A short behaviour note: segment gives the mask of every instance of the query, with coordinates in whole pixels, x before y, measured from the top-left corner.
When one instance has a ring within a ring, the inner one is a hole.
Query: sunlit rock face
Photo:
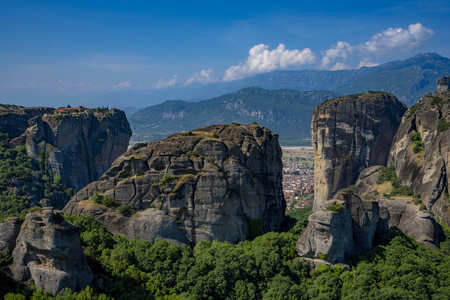
[[[396,133],[406,108],[407,107],[391,94],[382,92],[369,92],[361,94],[347,96],[328,100],[315,108],[312,117],[312,144],[314,149],[315,171],[314,201],[313,210],[317,211],[323,202],[330,200],[341,188],[346,188],[355,183],[361,171],[370,166],[382,164],[386,164],[391,143]]]
[[[450,198],[449,194],[450,172],[450,93],[448,89],[449,77],[441,77],[438,81],[438,93],[424,95],[416,105],[411,106],[404,116],[390,151],[388,165],[395,167],[399,183],[411,187],[416,195],[420,195],[427,208],[440,217],[446,224],[450,226]]]

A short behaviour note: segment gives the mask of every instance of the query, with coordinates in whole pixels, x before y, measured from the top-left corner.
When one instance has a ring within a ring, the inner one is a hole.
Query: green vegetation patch
[[[92,107],[91,112],[98,113],[108,113],[110,109],[109,110],[109,106],[104,107],[104,106],[101,107],[93,108]]]
[[[441,120],[440,118],[437,126],[437,130],[438,132],[442,132],[447,131],[450,127],[450,122],[447,122],[445,118],[441,118]]]
[[[389,195],[385,193],[382,195],[388,198],[396,196],[412,196],[414,195],[414,191],[410,187],[406,186],[402,186],[398,183],[398,179],[395,171],[395,167],[391,166],[392,167],[387,167],[383,166],[378,170],[379,174],[377,182],[379,185],[387,181],[390,181],[392,185],[393,188]]]
[[[332,211],[340,213],[343,211],[343,206],[339,204],[333,204],[335,205],[331,205],[326,208],[326,210]]]
[[[160,188],[161,187],[174,180],[178,177],[174,176],[171,176],[166,174],[167,175],[164,175],[161,179],[159,183]]]
[[[36,199],[48,198],[53,203],[58,203],[57,198],[64,197],[68,200],[76,193],[75,189],[63,186],[61,177],[47,169],[49,154],[46,150],[40,151],[40,160],[34,160],[28,156],[25,145],[10,148],[8,144],[10,140],[7,134],[0,132],[0,220],[15,216],[23,218],[31,208],[41,204],[30,201],[30,196]],[[55,207],[60,209],[63,207]]]
[[[419,106],[418,102],[417,104],[415,104],[409,107],[408,114],[406,117],[406,119],[408,119],[412,117],[415,113],[419,107]]]
[[[18,106],[13,104],[13,105],[8,104],[4,104],[0,103],[0,107],[7,109],[11,109],[15,110],[21,108],[26,108],[23,106]]]
[[[96,204],[105,205],[103,206],[110,207],[116,207],[120,204],[114,198],[110,197],[104,197],[101,195],[100,195],[99,191],[95,191],[92,197],[92,201]]]
[[[413,141],[414,147],[413,146],[413,151],[415,154],[420,153],[418,154],[423,154],[425,145],[422,140],[421,137],[421,133],[419,132],[415,132],[411,134],[411,141]]]
[[[122,216],[130,217],[136,212],[132,205],[128,204],[129,205],[122,205],[118,207],[117,208],[120,214],[124,215]]]
[[[197,136],[191,131],[186,131],[188,132],[185,132],[181,135],[186,136]]]
[[[395,186],[394,187],[395,184],[398,188],[398,181],[397,176],[395,171],[395,167],[391,166],[392,167],[387,167],[383,166],[378,170],[379,174],[377,182],[379,185],[387,181],[391,181],[393,185],[394,188]]]

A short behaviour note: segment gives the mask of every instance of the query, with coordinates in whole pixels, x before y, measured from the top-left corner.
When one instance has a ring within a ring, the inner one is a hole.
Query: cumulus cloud
[[[374,35],[366,43],[361,46],[361,50],[363,53],[378,54],[383,54],[391,50],[409,51],[423,44],[434,35],[434,31],[425,27],[420,23],[418,23],[409,25],[407,29],[399,28],[390,28]]]
[[[172,87],[176,85],[178,81],[178,75],[174,75],[173,78],[167,81],[163,79],[160,79],[155,85],[156,88],[159,89],[167,88]]]
[[[296,49],[292,50],[286,49],[284,44],[280,44],[276,49],[270,50],[268,45],[260,44],[253,47],[249,50],[249,56],[246,61],[242,62],[239,64],[231,67],[226,70],[223,80],[228,81],[238,79],[250,75],[272,71],[276,69],[284,69],[292,67],[299,67],[308,64],[313,64],[316,60],[315,54],[308,48],[306,48],[301,51]]]
[[[345,60],[350,53],[354,51],[355,48],[350,45],[349,43],[341,41],[338,41],[336,45],[329,49],[322,52],[323,57],[322,60],[321,68],[328,68],[331,63],[333,63],[336,59],[341,58]]]
[[[212,76],[213,70],[213,68],[209,68],[211,69],[203,70],[199,71],[201,72],[195,73],[187,80],[185,86],[190,85],[194,83],[195,82],[202,83],[207,84],[205,83],[210,83],[218,80],[216,78]]]
[[[347,70],[352,68],[351,67],[340,62],[337,62],[331,69],[331,71],[343,70]]]
[[[370,62],[368,58],[366,58],[362,60],[359,63],[358,67],[357,67],[358,69],[362,67],[374,67],[379,65],[381,64],[377,63]]]
[[[132,84],[127,81],[123,82],[113,86],[114,89],[124,89],[129,88]]]

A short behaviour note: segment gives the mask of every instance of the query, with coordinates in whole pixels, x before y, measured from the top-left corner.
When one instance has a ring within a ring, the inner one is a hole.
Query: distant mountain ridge
[[[188,102],[171,100],[158,105],[152,106],[139,111],[130,116],[129,120],[133,130],[133,139],[143,141],[158,140],[176,132],[193,130],[198,127],[216,124],[228,124],[234,122],[244,124],[250,124],[255,122],[270,129],[279,134],[283,144],[297,144],[304,143],[309,144],[310,132],[311,113],[314,107],[327,99],[338,96],[335,92],[323,91],[303,92],[291,90],[268,90],[256,87],[249,87],[236,92],[208,100],[197,102]]]
[[[195,101],[209,99],[233,92],[251,86],[256,86],[266,89],[290,89],[303,91],[324,90],[333,91],[343,95],[366,92],[370,90],[377,91],[383,91],[392,93],[400,100],[409,106],[415,103],[423,94],[435,91],[435,85],[437,78],[450,74],[450,59],[435,53],[423,53],[405,60],[389,62],[375,67],[363,67],[359,69],[333,71],[319,70],[274,71],[253,76],[234,81],[205,84],[194,84],[190,86],[180,86],[166,89],[147,91],[123,91],[106,94],[94,101],[95,106],[106,105],[125,108],[131,104],[136,107],[144,107],[157,104],[169,99],[182,99],[188,101]]]

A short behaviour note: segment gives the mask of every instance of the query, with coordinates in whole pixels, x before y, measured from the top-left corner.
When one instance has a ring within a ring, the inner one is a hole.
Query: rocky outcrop
[[[126,151],[131,134],[131,130],[124,112],[115,108],[108,111],[95,112],[97,111],[65,114],[50,114],[40,115],[29,121],[29,126],[24,134],[28,154],[35,159],[39,159],[41,151],[45,150],[47,154],[47,168],[62,178],[62,182],[66,185],[79,189],[96,180],[108,169],[119,155]]]
[[[448,91],[449,91],[450,87],[450,76],[448,77],[440,77],[437,81],[437,92],[440,93],[444,93]]]
[[[309,217],[309,222],[305,231],[299,238],[297,242],[297,251],[299,256],[310,259],[322,259],[332,263],[344,262],[348,258],[373,248],[376,234],[382,234],[395,226],[426,246],[437,249],[443,237],[442,230],[428,210],[421,210],[408,199],[399,198],[391,200],[387,199],[383,196],[375,197],[362,196],[368,200],[363,200],[360,196],[346,189],[339,191],[332,200],[324,202],[320,208]],[[375,173],[363,179],[365,187],[371,182]]]
[[[16,245],[12,255],[13,261],[9,269],[10,273],[14,280],[19,281],[24,281],[30,278],[34,280],[37,288],[43,288],[45,292],[55,295],[59,292],[66,288],[76,291],[85,287],[90,284],[93,278],[93,274],[88,265],[80,243],[80,233],[77,227],[64,221],[61,215],[53,213],[50,209],[45,209],[41,212],[36,212],[28,214],[17,238]]]
[[[380,217],[385,223],[382,228],[391,228],[395,226],[399,228],[405,233],[409,235],[419,242],[431,248],[436,248],[439,244],[442,238],[442,228],[437,223],[432,214],[423,207],[420,206],[422,200],[409,196],[402,195],[392,196],[388,196],[392,190],[392,186],[391,182],[385,182],[378,184],[379,172],[381,166],[374,166],[364,170],[360,175],[355,185],[354,193],[362,198],[378,202],[382,213]]]
[[[55,109],[46,107],[22,107],[11,105],[0,105],[0,132],[7,133],[11,139],[17,138],[25,132],[28,127],[28,122],[31,118],[48,113],[50,113]]]
[[[425,95],[420,102],[410,107],[404,116],[390,151],[388,165],[395,167],[399,183],[412,188],[415,194],[420,195],[427,208],[440,217],[446,224],[450,226],[450,198],[449,194],[450,172],[450,93],[442,86],[448,83],[448,78],[439,78],[438,83],[438,89],[443,92]]]
[[[24,221],[20,218],[16,217],[12,217],[0,222],[0,251],[5,250],[3,249],[8,248],[9,252],[12,252],[15,246],[17,236],[19,235],[20,229],[23,222]]]
[[[284,215],[285,203],[282,190],[282,172],[281,149],[278,143],[278,135],[259,125],[215,125],[173,135],[161,141],[135,145],[115,161],[113,165],[99,180],[88,185],[75,195],[64,209],[66,213],[79,214],[90,213],[112,232],[121,232],[130,237],[152,240],[161,237],[174,241],[195,243],[202,240],[215,240],[234,242],[243,241],[248,237],[278,229]],[[100,196],[118,201],[120,205],[130,205],[138,212],[130,218],[118,216],[114,208],[105,208],[93,203],[93,196],[98,199],[96,192],[100,192]]]
[[[358,196],[353,194],[350,190],[342,190],[337,193],[333,199],[322,203],[321,207],[309,217],[309,222],[305,231],[299,238],[297,242],[297,252],[300,257],[315,258],[321,258],[331,263],[342,262],[347,258],[361,252],[372,249],[376,231],[380,218],[379,206],[377,202],[367,201],[361,200]]]
[[[381,164],[386,164],[390,146],[407,106],[396,99],[392,94],[380,92],[368,92],[362,94],[354,95],[328,100],[315,108],[312,117],[312,143],[314,150],[315,169],[314,206],[314,211],[318,210],[324,202],[331,199],[338,190],[346,188],[355,183],[361,171],[370,166]]]

